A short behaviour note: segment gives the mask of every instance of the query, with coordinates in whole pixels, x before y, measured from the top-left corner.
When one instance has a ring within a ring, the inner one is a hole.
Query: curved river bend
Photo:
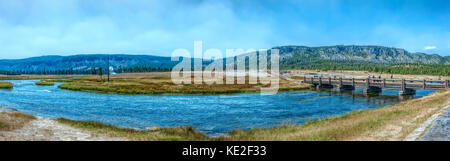
[[[122,127],[144,129],[148,127],[170,127],[191,125],[196,129],[213,136],[224,134],[234,129],[246,129],[262,127],[271,127],[286,124],[301,124],[307,121],[346,113],[355,110],[380,107],[398,103],[400,99],[396,96],[399,90],[393,89],[385,89],[380,97],[366,97],[361,95],[362,91],[358,89],[352,93],[321,92],[307,91],[281,92],[275,95],[246,94],[226,95],[129,95],[103,94],[63,90],[56,87],[62,83],[55,83],[55,86],[37,86],[33,84],[39,80],[13,80],[14,90],[0,90],[0,107],[7,108],[13,108],[23,112],[39,116],[54,118],[62,117],[74,120],[93,120]],[[414,97],[420,97],[435,91],[425,90],[418,90]]]

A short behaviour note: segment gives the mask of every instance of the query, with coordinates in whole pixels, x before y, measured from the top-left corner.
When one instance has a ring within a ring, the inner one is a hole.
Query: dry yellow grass
[[[36,119],[34,116],[17,112],[0,111],[0,131],[8,131],[22,128],[24,125],[34,119]]]
[[[409,100],[393,106],[387,106],[383,108],[355,111],[347,114],[309,122],[303,125],[286,125],[268,129],[264,128],[254,129],[247,131],[237,130],[232,132],[227,136],[219,138],[221,140],[314,140],[402,140],[410,133],[417,128],[426,120],[442,108],[450,103],[450,89],[445,91],[434,93],[428,96],[418,99]]]
[[[60,123],[65,124],[73,127],[82,129],[90,132],[97,135],[106,135],[112,137],[126,138],[127,140],[140,141],[181,141],[208,140],[209,137],[195,130],[190,126],[184,127],[162,128],[156,128],[153,130],[139,130],[123,128],[118,128],[114,126],[105,124],[99,122],[91,121],[76,121],[60,118],[55,120]]]
[[[174,84],[171,78],[163,75],[160,77],[153,76],[139,77],[135,75],[131,76],[120,75],[122,76],[114,76],[117,78],[111,78],[109,82],[98,79],[76,79],[71,82],[68,82],[59,86],[59,88],[71,90],[111,93],[128,94],[220,94],[243,93],[250,93],[259,92],[261,88],[268,88],[270,84],[266,85],[260,84],[248,84],[249,77],[245,77],[246,83],[244,84],[238,84],[236,80],[234,84],[215,84],[209,85],[205,83],[201,84]],[[280,79],[279,83],[280,87],[280,91],[293,90],[300,90],[307,89],[312,85],[295,83],[287,80]]]

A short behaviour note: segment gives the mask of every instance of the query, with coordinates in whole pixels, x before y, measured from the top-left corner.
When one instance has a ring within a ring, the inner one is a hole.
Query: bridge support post
[[[401,91],[405,91],[406,89],[406,83],[405,79],[402,79],[401,86]]]
[[[368,94],[378,94],[382,92],[382,88],[381,87],[371,86],[366,86],[363,91],[363,93],[367,95]]]
[[[345,85],[344,86],[343,81],[341,76],[339,79],[338,91],[352,90],[356,89],[355,88],[352,82],[352,85]]]
[[[406,83],[405,79],[402,79],[401,86],[401,90],[399,91],[399,95],[414,95],[416,91],[415,89],[406,88]],[[425,82],[424,81],[424,86],[426,86]]]
[[[423,89],[426,89],[426,80],[424,78],[423,83]]]
[[[370,85],[370,78],[367,78],[366,81],[366,87],[369,87]]]
[[[318,90],[325,89],[333,89],[334,88],[332,84],[324,84],[322,80],[322,77],[319,77],[319,84],[316,85],[316,89]]]
[[[416,90],[415,89],[407,88],[406,87],[406,83],[405,79],[402,79],[402,85],[399,93],[397,94],[402,95],[412,95],[416,94]],[[424,84],[423,85],[425,89],[426,84],[425,82],[427,81],[424,81]]]

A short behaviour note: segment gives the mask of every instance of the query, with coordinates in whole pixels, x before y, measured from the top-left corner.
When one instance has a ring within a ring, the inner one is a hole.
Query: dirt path
[[[47,118],[37,117],[37,119],[33,120],[27,124],[22,128],[10,131],[0,131],[0,140],[3,141],[64,141],[120,141],[125,140],[120,138],[114,138],[103,136],[95,136],[89,133],[66,125],[61,124],[53,120]]]
[[[369,131],[359,136],[350,140],[367,141],[397,141],[404,140],[409,141],[418,140],[430,124],[443,113],[445,113],[450,105],[450,101],[447,97],[450,95],[450,91],[446,91],[444,92],[440,92],[434,93],[424,97],[412,100],[397,105],[395,106],[401,109],[406,110],[405,115],[399,118],[396,118],[382,126]],[[384,107],[385,110],[394,109]]]
[[[450,141],[450,110],[447,110],[443,115],[433,122],[432,126],[431,127],[424,135],[424,136],[419,139],[421,141]]]

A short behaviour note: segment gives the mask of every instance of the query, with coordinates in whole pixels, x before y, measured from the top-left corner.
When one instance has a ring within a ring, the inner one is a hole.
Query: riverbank
[[[119,128],[110,125],[106,125],[98,122],[90,121],[74,121],[61,118],[59,119],[51,119],[42,117],[38,117],[18,112],[10,111],[0,111],[0,141],[120,141],[133,140],[142,141],[185,140],[207,140],[208,137],[196,131],[191,127],[160,128],[156,128],[148,130],[139,130]]]
[[[343,115],[308,122],[302,125],[285,125],[272,128],[260,128],[248,130],[235,130],[224,136],[218,137],[210,137],[205,135],[191,127],[185,127],[163,128],[154,127],[147,130],[126,129],[91,121],[75,121],[64,119],[46,119],[61,125],[66,126],[82,131],[83,136],[97,136],[106,137],[105,140],[112,138],[127,140],[151,141],[174,140],[210,140],[214,141],[231,140],[247,140],[251,141],[262,140],[309,140],[313,141],[326,140],[372,140],[376,141],[387,140],[402,140],[432,116],[437,113],[444,107],[450,105],[450,90],[443,90],[424,97],[405,101],[395,105],[375,109],[359,110]],[[14,126],[11,130],[21,129],[31,123],[30,127],[34,127],[35,131],[49,131],[47,130],[38,130],[36,123],[32,123],[34,119],[32,117],[19,122],[18,126]],[[11,136],[18,136],[14,140],[19,140],[28,133],[33,130],[20,130],[13,135],[7,135],[12,141]],[[91,137],[78,137],[78,139],[89,138]],[[25,114],[25,118],[31,117]],[[65,135],[63,132],[57,135]],[[49,129],[53,132],[53,127]],[[22,116],[16,119],[22,119]],[[59,136],[61,139],[65,136]],[[42,119],[37,116],[38,120]]]
[[[47,118],[40,117],[36,117],[31,115],[10,111],[0,111],[0,141],[124,141],[127,139],[123,138],[110,137],[103,134],[93,134],[80,129],[75,128],[70,126],[59,123],[57,121]]]

